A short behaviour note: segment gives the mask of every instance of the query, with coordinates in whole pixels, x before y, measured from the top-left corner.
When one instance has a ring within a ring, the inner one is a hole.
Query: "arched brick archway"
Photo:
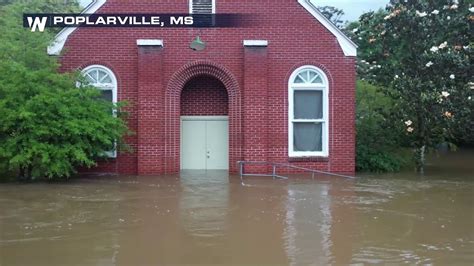
[[[214,77],[223,83],[227,91],[228,96],[229,108],[229,172],[237,172],[237,167],[236,162],[242,158],[242,125],[241,116],[242,112],[241,105],[241,91],[238,82],[232,73],[224,67],[213,62],[205,61],[197,61],[183,66],[173,74],[166,88],[165,101],[165,115],[166,119],[165,124],[165,173],[178,173],[180,170],[180,114],[181,92],[187,82],[196,77],[205,75]]]

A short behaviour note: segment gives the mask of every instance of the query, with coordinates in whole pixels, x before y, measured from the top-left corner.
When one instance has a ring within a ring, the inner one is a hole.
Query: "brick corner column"
[[[243,101],[243,155],[244,161],[259,162],[264,162],[267,160],[268,134],[267,99],[268,93],[268,53],[267,49],[268,42],[264,40],[244,40],[244,78]],[[246,165],[244,170],[248,173],[268,173],[268,167],[264,165]]]
[[[164,154],[164,119],[163,115],[164,111],[164,91],[162,79],[163,57],[163,44],[162,40],[137,40],[138,52],[138,127],[137,131],[138,145],[138,168],[138,175],[156,175],[164,173],[164,164],[163,160]]]

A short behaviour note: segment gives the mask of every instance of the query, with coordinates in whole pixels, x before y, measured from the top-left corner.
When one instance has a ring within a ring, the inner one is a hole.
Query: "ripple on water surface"
[[[363,175],[355,180],[331,178],[276,180],[249,177],[241,184],[239,177],[229,175],[225,172],[183,172],[181,176],[149,177],[115,177],[73,180],[64,184],[0,184],[0,265],[130,265],[185,264],[323,265],[327,264],[344,265],[352,263],[375,264],[441,264],[472,265],[474,261],[474,204],[473,200],[474,186],[472,173],[457,172],[452,178],[445,172],[434,174],[429,171],[424,177],[408,173],[381,175]]]

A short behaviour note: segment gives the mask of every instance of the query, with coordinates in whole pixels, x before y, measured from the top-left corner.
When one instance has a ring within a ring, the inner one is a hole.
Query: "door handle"
[[[208,159],[209,157],[210,159],[210,151],[208,150],[206,154]]]

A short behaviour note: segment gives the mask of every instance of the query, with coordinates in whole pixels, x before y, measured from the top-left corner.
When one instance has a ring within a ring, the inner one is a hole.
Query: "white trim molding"
[[[311,14],[325,27],[336,37],[340,46],[343,51],[345,56],[357,56],[357,45],[338,28],[319,11],[313,0],[297,0],[299,4],[300,4]]]
[[[47,51],[48,55],[60,55],[61,52],[70,34],[71,34],[78,28],[76,27],[69,27],[67,28],[63,28],[55,37],[54,41],[48,46]],[[107,0],[95,0],[87,6],[81,13],[82,14],[92,14],[94,13],[105,4]]]
[[[163,40],[161,39],[137,39],[137,46],[158,46],[163,47],[164,45]]]
[[[268,41],[266,40],[244,40],[243,43],[244,46],[249,47],[264,47],[268,46]]]

